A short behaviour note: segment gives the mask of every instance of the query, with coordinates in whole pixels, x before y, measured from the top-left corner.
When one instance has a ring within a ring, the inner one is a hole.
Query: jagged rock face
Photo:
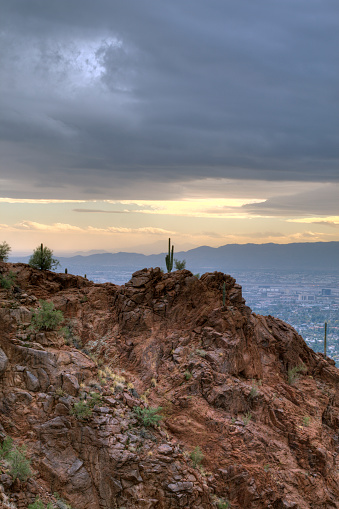
[[[199,280],[186,270],[164,275],[159,269],[145,269],[134,274],[130,282],[121,287],[110,284],[97,285],[77,276],[37,271],[23,264],[0,264],[0,272],[11,270],[17,274],[17,288],[0,291],[0,405],[2,432],[27,445],[39,482],[27,482],[25,488],[12,486],[19,507],[26,507],[38,491],[42,497],[56,490],[77,509],[144,508],[213,508],[218,500],[230,500],[232,508],[339,508],[338,439],[339,415],[339,373],[332,362],[311,350],[293,328],[277,319],[255,315],[245,304],[240,287],[232,277],[220,273],[204,274]],[[83,350],[65,344],[59,332],[30,333],[31,307],[37,307],[37,299],[51,300],[64,314],[72,342]],[[146,397],[150,406],[162,406],[164,419],[159,429],[140,427],[132,408],[144,404]],[[90,397],[90,389],[101,393],[101,399],[88,419],[79,420],[70,412],[81,396]],[[91,351],[125,381],[108,377],[86,354]],[[187,455],[197,446],[202,449],[204,473],[194,467]],[[225,307],[222,302],[224,282],[226,291]]]

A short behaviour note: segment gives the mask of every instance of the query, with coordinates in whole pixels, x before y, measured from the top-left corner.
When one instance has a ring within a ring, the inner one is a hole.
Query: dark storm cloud
[[[2,110],[0,138],[4,156],[2,172],[33,185],[55,186],[51,193],[62,197],[65,185],[74,185],[113,197],[127,182],[143,181],[146,189],[149,182],[185,181],[191,178],[220,177],[269,180],[332,181],[338,179],[338,58],[338,3],[333,0],[289,0],[282,2],[244,0],[240,2],[191,0],[155,1],[80,0],[51,2],[43,0],[1,0],[1,106]]]

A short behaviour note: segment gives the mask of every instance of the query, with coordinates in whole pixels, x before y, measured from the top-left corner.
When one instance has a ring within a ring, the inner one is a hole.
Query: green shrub
[[[29,509],[45,509],[44,505],[40,499],[41,498],[37,497],[34,503],[29,505],[28,508]]]
[[[6,241],[3,241],[0,245],[0,261],[6,262],[8,259],[9,252],[11,251],[11,247],[9,245]]]
[[[73,326],[72,324],[68,324],[60,328],[59,332],[63,337],[65,341],[65,345],[72,346],[78,349],[82,349],[83,345],[81,340],[78,336],[74,334],[73,330]]]
[[[310,425],[310,420],[311,420],[309,416],[304,416],[303,419],[303,424],[306,428],[307,427]]]
[[[243,417],[243,422],[245,426],[251,421],[252,415],[249,411],[248,413],[246,413]]]
[[[163,418],[163,416],[159,415],[159,411],[160,413],[162,411],[162,407],[147,407],[149,408],[134,407],[133,411],[135,415],[141,423],[145,426],[156,426]]]
[[[60,265],[58,260],[53,257],[53,251],[47,247],[43,247],[42,243],[41,246],[37,247],[34,251],[32,255],[29,260],[29,265],[34,268],[42,270],[51,270],[57,268],[58,265]]]
[[[198,355],[204,358],[206,356],[207,352],[205,350],[201,349],[197,349],[196,351],[197,355]]]
[[[15,274],[11,271],[10,271],[7,276],[0,275],[0,286],[5,289],[9,289],[15,284],[16,274]]]
[[[62,327],[59,332],[61,333],[65,340],[65,343],[68,345],[72,343],[72,338],[73,334],[70,325],[65,325],[67,326]]]
[[[249,396],[250,399],[254,399],[257,396],[258,392],[256,387],[252,386]]]
[[[45,507],[43,503],[39,497],[39,495],[35,500],[35,502],[34,503],[29,505],[28,508],[29,509],[45,509]],[[48,503],[46,507],[46,509],[53,509],[53,505],[52,503]]]
[[[32,309],[33,314],[31,322],[31,328],[38,330],[50,330],[54,329],[62,322],[64,318],[62,313],[60,310],[56,310],[53,303],[48,301],[40,300],[40,307],[36,310]]]
[[[73,404],[73,408],[71,409],[70,413],[80,420],[86,419],[92,416],[92,411],[95,405],[101,403],[102,399],[101,394],[95,392],[91,392],[89,398],[85,400],[83,399]]]
[[[13,446],[13,440],[11,437],[7,436],[4,440],[2,444],[2,446],[0,446],[0,458],[5,458],[9,452],[10,451],[12,450]]]
[[[229,502],[225,499],[219,498],[216,503],[218,509],[229,509],[231,507]]]
[[[54,492],[53,495],[58,501],[58,504],[57,504],[60,509],[72,509],[72,507],[70,504],[66,503],[64,499],[60,496],[58,492]]]
[[[90,395],[90,399],[88,400],[88,404],[92,409],[95,405],[99,405],[102,401],[102,395],[99,393],[95,392],[91,392]]]
[[[32,475],[30,467],[30,460],[26,456],[26,451],[25,447],[15,447],[13,440],[7,436],[0,447],[0,458],[3,458],[8,465],[9,469],[9,473],[14,480],[18,477],[19,479],[24,481]]]
[[[185,378],[187,381],[191,379],[193,375],[192,374],[190,371],[186,370],[184,374]]]
[[[201,464],[204,458],[204,455],[201,450],[199,446],[196,446],[194,450],[190,453],[190,457],[193,463],[194,467],[196,467]]]
[[[178,270],[182,270],[186,268],[186,260],[182,260],[182,261],[175,259],[174,258],[175,265],[175,269]]]
[[[288,370],[288,382],[291,386],[292,385],[300,378],[299,374],[303,372],[307,371],[307,369],[305,365],[301,364],[301,365],[296,366]]]
[[[18,478],[23,481],[26,481],[32,474],[30,467],[30,460],[26,456],[26,449],[23,447],[17,447],[19,448],[14,447],[8,453],[5,459],[9,465],[9,472],[14,480]]]
[[[74,403],[73,407],[70,412],[72,416],[73,414],[77,419],[82,420],[91,417],[92,413],[92,408],[86,401],[82,400],[78,402]]]
[[[250,399],[254,399],[257,395],[258,394],[258,390],[256,386],[254,381],[252,381],[252,385],[251,390],[249,396]]]

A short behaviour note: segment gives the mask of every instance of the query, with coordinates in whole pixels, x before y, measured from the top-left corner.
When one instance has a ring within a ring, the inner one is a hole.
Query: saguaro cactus
[[[168,253],[165,258],[166,265],[167,269],[167,272],[170,273],[173,267],[173,266],[174,246],[171,247],[171,240],[169,237]]]
[[[226,285],[224,281],[223,286],[223,290],[222,294],[223,302],[223,306],[225,306],[226,298]]]
[[[41,242],[41,245],[35,249],[33,253],[28,262],[31,267],[41,270],[52,270],[57,268],[59,264],[58,260],[53,257],[53,251],[47,247],[45,247]]]
[[[326,357],[327,341],[327,322],[325,322],[324,335],[324,354]]]

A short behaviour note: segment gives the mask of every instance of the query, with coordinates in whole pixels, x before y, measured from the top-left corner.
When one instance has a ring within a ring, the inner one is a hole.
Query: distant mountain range
[[[269,269],[276,270],[339,270],[339,242],[319,242],[317,243],[293,243],[284,245],[271,243],[265,244],[230,244],[216,248],[203,246],[186,251],[174,253],[174,258],[181,260],[186,259],[186,267],[193,272],[203,272],[219,270],[228,273],[233,271]],[[136,269],[159,266],[165,269],[165,253],[156,255],[145,255],[136,253],[120,252],[118,253],[109,253],[93,254],[86,256],[80,255],[68,257],[58,257],[62,267],[70,268],[80,266],[84,268],[89,267],[108,267],[123,268],[130,267]],[[24,257],[11,257],[9,261],[28,263],[29,256]]]

